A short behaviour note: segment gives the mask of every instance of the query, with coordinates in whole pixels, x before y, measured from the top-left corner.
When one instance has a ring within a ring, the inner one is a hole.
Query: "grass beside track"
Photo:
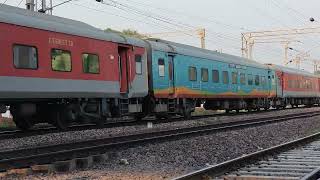
[[[16,128],[15,124],[11,118],[2,117],[1,119],[0,117],[0,129],[9,129]]]

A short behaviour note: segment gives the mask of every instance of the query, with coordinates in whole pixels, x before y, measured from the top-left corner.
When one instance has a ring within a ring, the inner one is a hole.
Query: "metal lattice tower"
[[[44,13],[51,14],[52,16],[52,0],[26,0],[26,7],[28,10],[37,11]]]
[[[302,42],[297,39],[298,38],[303,35],[310,34],[320,34],[320,27],[309,27],[305,28],[284,29],[276,30],[264,31],[250,32],[242,33],[242,55],[247,58],[252,59],[253,49],[254,49],[254,45],[258,43],[280,43],[284,45],[284,56],[283,65],[287,65],[289,61],[288,58],[288,54],[289,44],[295,42]]]

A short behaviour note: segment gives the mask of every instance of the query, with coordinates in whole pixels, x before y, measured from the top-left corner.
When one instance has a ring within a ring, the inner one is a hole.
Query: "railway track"
[[[78,125],[71,126],[66,130],[60,130],[54,127],[50,126],[43,127],[32,129],[27,131],[15,130],[1,130],[0,133],[0,140],[7,139],[11,139],[41,135],[49,134],[53,133],[68,132],[76,131],[89,130],[97,129],[110,128],[129,126],[143,125],[149,123],[147,122],[152,122],[155,124],[167,123],[171,122],[175,122],[183,120],[186,121],[181,117],[172,117],[172,118],[157,120],[149,118],[141,121],[130,120],[124,121],[115,121],[108,123],[104,124],[104,126],[98,126],[94,124],[90,124]],[[249,112],[242,112],[238,113],[228,113],[230,114],[223,113],[219,113],[208,115],[204,115],[194,116],[190,119],[193,120],[210,117],[229,116],[235,116],[239,115],[248,114]],[[252,114],[257,114],[262,113],[267,111],[257,111],[255,112],[251,112],[249,113]],[[268,111],[279,111],[276,109],[272,109]],[[298,107],[301,108],[306,108],[304,107]]]
[[[277,180],[302,179],[303,180],[312,180],[320,178],[320,132],[312,135],[293,141],[247,155],[213,166],[173,179],[176,180],[205,180],[213,179],[236,180]]]
[[[19,168],[28,167],[35,164],[45,164],[57,161],[89,156],[104,153],[109,150],[132,147],[136,145],[142,145],[146,143],[152,143],[173,140],[179,138],[185,138],[189,136],[195,136],[216,132],[229,130],[243,128],[258,126],[271,123],[286,121],[292,119],[302,119],[316,116],[320,116],[320,111],[281,116],[278,116],[271,119],[269,118],[261,118],[254,121],[250,120],[238,122],[232,122],[220,124],[194,127],[147,133],[138,134],[125,136],[113,137],[70,143],[45,146],[33,148],[21,149],[0,152],[0,172],[3,171],[14,168]]]

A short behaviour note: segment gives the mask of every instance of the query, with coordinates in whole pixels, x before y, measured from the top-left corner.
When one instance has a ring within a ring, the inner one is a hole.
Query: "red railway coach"
[[[278,80],[277,97],[282,99],[284,106],[287,105],[297,106],[301,104],[310,106],[314,104],[319,104],[320,100],[319,101],[320,95],[319,80],[319,76],[313,74],[308,72],[290,68],[274,65],[270,65],[275,69]]]
[[[0,89],[0,110],[10,105],[10,110],[18,127],[22,129],[28,129],[36,122],[48,122],[60,128],[66,128],[69,123],[82,119],[90,119],[97,123],[103,123],[102,117],[116,116],[122,113],[138,113],[142,111],[141,102],[143,97],[148,94],[147,66],[145,46],[144,41],[137,39],[123,37],[117,34],[104,32],[89,25],[76,21],[24,10],[10,6],[2,5],[0,9]]]

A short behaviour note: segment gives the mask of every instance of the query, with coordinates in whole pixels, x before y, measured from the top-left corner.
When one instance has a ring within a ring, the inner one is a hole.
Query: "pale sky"
[[[235,55],[241,56],[241,32],[269,30],[293,28],[312,27],[320,27],[319,0],[210,0],[199,0],[195,1],[177,0],[114,0],[120,4],[116,4],[110,0],[103,0],[109,5],[98,3],[94,0],[75,0],[70,3],[65,4],[54,9],[54,15],[82,21],[101,29],[110,28],[118,30],[130,28],[138,31],[141,33],[154,33],[178,31],[186,31],[183,33],[179,33],[172,37],[163,37],[164,39],[196,46],[200,46],[200,41],[196,34],[188,31],[198,28],[205,28],[207,31],[206,43],[207,49],[216,50]],[[289,50],[289,59],[301,52],[309,51],[310,59],[320,59],[320,41],[319,34],[310,34],[293,38],[299,42],[292,42],[289,46],[295,50]],[[284,57],[284,47],[279,43],[274,43],[270,44],[256,44],[254,51],[254,59],[262,63],[270,63],[281,64]],[[311,62],[306,62],[301,65],[302,69],[311,71],[313,68]],[[7,0],[6,4],[10,5],[17,6],[21,0]],[[53,0],[53,4],[58,4],[65,0]],[[310,23],[309,19],[312,16],[317,22]],[[24,9],[25,0],[19,6]],[[296,67],[292,62],[289,67]],[[6,0],[0,0],[1,3]]]

